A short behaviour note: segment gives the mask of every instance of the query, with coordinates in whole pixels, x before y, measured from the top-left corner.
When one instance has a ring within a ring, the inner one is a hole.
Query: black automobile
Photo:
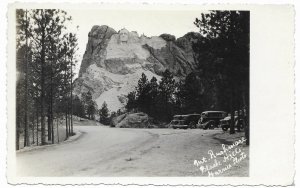
[[[199,119],[202,116],[199,114],[188,114],[186,115],[177,115],[173,116],[173,119],[170,124],[173,128],[181,128],[186,129],[188,128],[193,129],[197,127],[197,123]]]
[[[220,123],[220,120],[225,118],[227,115],[228,114],[224,111],[205,111],[201,113],[201,116],[198,122],[197,126],[198,128],[202,128],[206,130],[207,129],[213,129],[219,127]]]
[[[169,128],[178,129],[176,128],[181,129],[187,129],[188,127],[188,125],[186,125],[184,120],[172,120],[169,125]]]
[[[234,118],[234,122],[235,128],[239,131],[243,129],[244,129],[244,128],[245,123],[241,110],[239,115],[238,112],[238,111],[235,111]],[[228,116],[221,120],[220,121],[220,125],[223,131],[227,131],[230,127],[231,119],[231,114],[228,114]]]

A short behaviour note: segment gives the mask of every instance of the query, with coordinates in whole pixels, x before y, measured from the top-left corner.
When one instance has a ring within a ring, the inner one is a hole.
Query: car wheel
[[[188,127],[191,129],[195,129],[196,127],[195,123],[191,122],[190,122]]]
[[[222,130],[225,131],[229,130],[228,129],[228,127],[226,126],[222,126]]]
[[[241,130],[243,130],[245,126],[245,122],[246,121],[242,120],[240,126]]]
[[[235,123],[235,128],[238,130],[236,131],[240,131],[243,130],[244,126],[244,121],[242,120],[237,121]]]
[[[210,130],[211,129],[214,129],[215,127],[215,122],[210,122],[208,126]]]

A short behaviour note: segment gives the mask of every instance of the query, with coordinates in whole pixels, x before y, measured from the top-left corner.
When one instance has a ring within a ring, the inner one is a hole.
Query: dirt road
[[[80,137],[72,142],[68,142],[29,151],[17,152],[17,172],[18,176],[208,176],[194,165],[194,161],[202,159],[203,156],[208,157],[208,151],[211,150],[215,152],[222,150],[222,142],[224,143],[224,135],[220,129],[211,130],[193,129],[181,130],[175,129],[129,129],[111,128],[103,126],[75,126],[75,130],[82,132]],[[246,153],[247,157],[229,169],[218,176],[248,176],[249,153],[248,147],[242,146],[238,146],[242,151]],[[214,160],[206,162],[208,165],[213,164]],[[221,160],[225,155],[216,157]],[[217,137],[223,134],[222,140]],[[223,167],[221,165],[213,170]],[[240,137],[237,135],[236,141]],[[230,144],[230,142],[226,142],[225,144]]]

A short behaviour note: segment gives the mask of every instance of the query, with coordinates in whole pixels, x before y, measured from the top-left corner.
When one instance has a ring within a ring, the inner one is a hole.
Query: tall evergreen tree
[[[82,99],[84,106],[85,112],[87,115],[89,119],[93,119],[95,113],[97,109],[96,103],[93,100],[92,95],[90,91],[87,92],[82,94]]]
[[[100,123],[107,125],[109,124],[109,111],[107,105],[108,104],[104,101],[101,108],[99,109]]]
[[[137,108],[138,104],[137,105],[137,100],[136,91],[132,91],[131,93],[130,91],[126,97],[127,97],[127,102],[125,106],[125,108],[128,110],[126,111],[131,111]]]
[[[153,117],[156,117],[157,116],[156,111],[157,113],[155,105],[156,99],[158,95],[158,85],[156,77],[152,77],[151,81],[150,79],[149,88],[148,98],[149,102],[149,115]]]
[[[73,103],[72,102],[74,116],[75,114],[76,116],[84,118],[84,106],[82,102],[78,96],[74,96]]]
[[[150,89],[150,84],[148,80],[148,79],[144,73],[142,73],[141,77],[138,82],[137,89],[136,87],[137,95],[137,100],[138,106],[140,111],[147,113],[149,113],[150,100],[151,100],[149,93],[151,88]]]
[[[158,94],[156,102],[156,107],[158,111],[157,114],[158,112],[159,119],[161,119],[163,121],[170,121],[172,118],[174,111],[174,106],[173,106],[176,100],[175,95],[176,87],[176,83],[174,78],[171,72],[167,69],[163,72],[161,81],[159,82],[158,91],[159,91]]]

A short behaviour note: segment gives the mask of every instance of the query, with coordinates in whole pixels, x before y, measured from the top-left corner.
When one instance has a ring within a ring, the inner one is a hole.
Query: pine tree
[[[100,123],[107,125],[109,124],[109,111],[107,105],[108,104],[104,101],[101,108],[99,109]]]
[[[150,100],[151,100],[149,93],[151,88],[150,89],[150,84],[145,74],[143,72],[141,76],[141,77],[138,82],[138,85],[136,89],[137,93],[137,105],[140,111],[147,113],[149,113]]]
[[[151,81],[150,79],[149,88],[150,88],[149,91],[149,95],[148,93],[149,97],[148,96],[149,103],[149,115],[153,117],[157,116],[156,115],[156,109],[155,105],[156,99],[158,95],[158,85],[156,77],[152,77]]]
[[[171,72],[167,69],[166,69],[162,76],[162,78],[160,82],[159,83],[158,89],[159,93],[156,102],[156,106],[157,112],[159,119],[166,122],[171,120],[173,115],[174,109],[174,104],[176,100],[174,95],[176,90],[176,83]]]
[[[93,119],[95,113],[97,109],[97,104],[93,101],[91,92],[89,90],[87,93],[83,93],[82,95],[82,99],[84,106],[85,112],[87,115],[89,119]]]
[[[128,92],[130,93],[126,96],[127,98],[127,104],[126,102],[125,109],[126,107],[127,111],[131,111],[137,108],[137,100],[136,91],[131,91],[133,92]]]
[[[82,102],[79,97],[75,95],[73,101],[73,112],[75,116],[76,114],[76,116],[84,118],[84,106]]]
[[[94,116],[97,110],[96,104],[93,100],[89,105],[87,111],[89,118],[89,119],[94,120]]]

